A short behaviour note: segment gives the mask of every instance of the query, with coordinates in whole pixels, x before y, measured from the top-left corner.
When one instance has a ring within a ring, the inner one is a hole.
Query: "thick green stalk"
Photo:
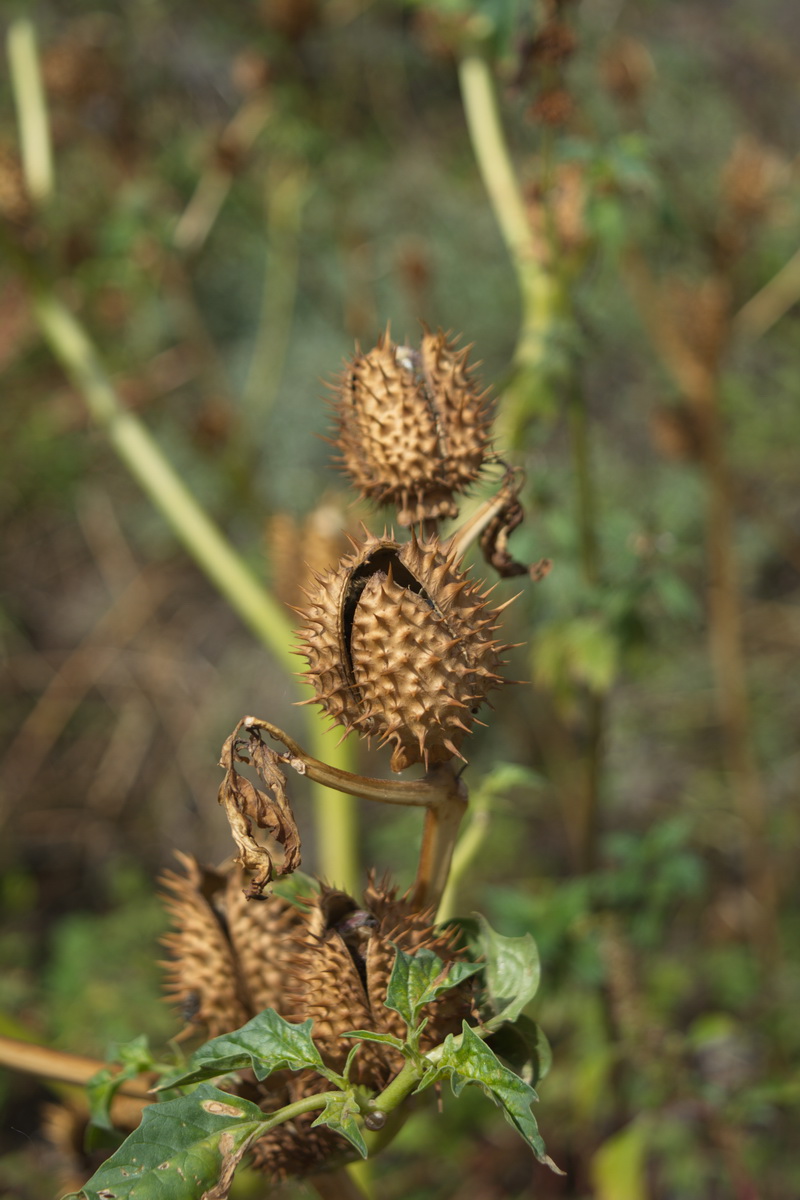
[[[493,210],[517,277],[521,305],[520,326],[513,361],[514,373],[503,394],[495,425],[500,445],[516,446],[527,419],[535,411],[556,411],[556,401],[550,394],[556,382],[567,398],[570,435],[577,490],[577,521],[583,578],[588,585],[596,583],[598,576],[598,551],[587,423],[583,398],[574,379],[574,359],[568,348],[567,331],[571,325],[569,295],[560,271],[550,266],[549,257],[538,257],[526,208],[502,126],[490,66],[486,58],[478,52],[467,55],[459,66],[463,102],[472,146]],[[587,699],[588,747],[583,767],[573,833],[578,861],[586,867],[592,862],[596,837],[605,700],[592,695]],[[545,169],[549,159],[545,146]]]
[[[51,348],[85,402],[90,413],[132,475],[165,518],[186,549],[242,619],[288,672],[296,671],[296,662],[290,651],[291,627],[282,609],[266,591],[194,497],[139,418],[123,408],[91,342],[66,306],[51,292],[38,286],[34,293],[34,309],[40,327]]]
[[[472,801],[470,808],[469,822],[455,846],[446,885],[439,904],[436,919],[438,923],[443,923],[456,917],[459,911],[458,898],[459,887],[485,844],[490,825],[490,811],[487,797],[479,791]]]
[[[180,542],[252,632],[290,675],[297,674],[297,661],[291,650],[293,630],[283,611],[190,492],[139,418],[123,408],[95,349],[76,319],[55,295],[38,281],[33,288],[34,309],[43,335],[120,458],[171,527]],[[349,890],[358,885],[355,808],[352,799],[313,783],[319,870],[328,879]],[[344,771],[352,765],[352,749],[325,731],[317,714],[309,715],[309,738],[316,756]]]
[[[291,652],[292,630],[281,606],[269,594],[185,485],[143,423],[121,403],[91,340],[28,255],[6,236],[2,247],[29,287],[34,309],[43,336],[84,400],[94,420],[104,430],[115,450],[172,528],[178,539],[252,632],[292,676],[296,673],[296,661]],[[9,67],[18,117],[23,165],[31,197],[41,203],[51,196],[53,172],[46,99],[41,80],[33,25],[21,20],[11,27],[8,42]],[[325,878],[352,892],[359,884],[356,809],[352,798],[312,783],[319,868]],[[316,755],[344,771],[353,768],[353,748],[325,730],[318,717],[309,718],[309,740]]]
[[[16,106],[24,175],[30,197],[36,205],[43,205],[52,197],[54,182],[52,147],[46,99],[42,83],[34,26],[27,18],[18,18],[8,28],[7,47],[12,88]]]
[[[527,210],[502,126],[489,62],[481,53],[475,52],[464,56],[459,68],[462,101],[473,151],[495,216],[517,277],[521,306],[519,330],[512,362],[512,378],[505,390],[495,423],[498,445],[515,446],[535,392],[540,392],[539,404],[549,407],[546,396],[557,359],[554,353],[555,343],[563,329],[565,298],[561,280],[536,253]]]

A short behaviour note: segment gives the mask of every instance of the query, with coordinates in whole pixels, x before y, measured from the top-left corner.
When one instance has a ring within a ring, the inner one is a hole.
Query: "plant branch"
[[[7,1068],[46,1079],[83,1086],[97,1073],[108,1066],[107,1062],[50,1048],[5,1036],[0,1036],[0,1064]],[[147,1075],[123,1081],[119,1087],[119,1093],[146,1101],[150,1096],[150,1089],[153,1083],[153,1075]]]
[[[436,917],[437,923],[443,923],[455,917],[458,912],[457,898],[459,887],[482,848],[490,828],[490,808],[488,796],[480,791],[472,799],[469,822],[454,847],[448,878],[439,905]]]
[[[92,342],[76,319],[46,283],[34,261],[6,237],[3,246],[29,285],[33,308],[43,336],[82,398],[95,422],[102,428],[114,449],[185,548],[237,614],[291,677],[297,672],[291,648],[292,628],[279,604],[256,577],[183,482],[143,423],[123,406]],[[351,888],[358,880],[354,810],[347,800],[316,790],[314,799],[323,874]],[[310,736],[317,752],[338,760],[344,770],[350,762],[350,750],[345,744],[338,748],[317,720],[309,722]]]
[[[292,678],[295,674],[291,627],[282,609],[252,572],[184,484],[142,422],[123,407],[91,340],[68,308],[62,303],[36,261],[0,228],[0,246],[28,287],[35,316],[44,339],[82,397],[90,413],[130,471],[186,549],[238,615]],[[47,174],[36,175],[37,163],[53,159],[33,26],[19,21],[12,29],[20,30],[7,44],[19,118],[26,181],[31,195],[47,195]],[[311,790],[322,874],[354,892],[359,882],[356,810],[351,800],[315,784]],[[244,105],[226,132],[248,148],[263,128],[270,106],[260,98]],[[335,743],[317,719],[309,722],[310,741],[320,757],[327,757],[344,770],[353,765],[352,745]],[[184,250],[198,244],[197,226],[190,223],[190,235],[183,241]],[[200,231],[200,242],[211,225],[205,224]]]
[[[436,804],[429,807],[426,816],[416,878],[412,894],[412,903],[419,909],[437,908],[446,887],[452,858],[459,829],[468,806],[468,795],[466,785],[458,775],[452,760],[429,772],[429,776],[439,779],[444,790],[442,797]]]
[[[546,379],[551,340],[562,318],[565,296],[561,282],[536,253],[525,203],[502,126],[489,62],[481,52],[471,52],[463,58],[458,69],[463,107],[473,151],[496,219],[517,277],[521,307],[519,330],[512,361],[513,371],[539,375],[538,386]],[[499,441],[510,446],[516,443],[524,412],[512,411],[517,408],[524,409],[527,396],[523,396],[520,403],[500,406],[496,423]],[[507,388],[506,401],[514,399]]]
[[[7,34],[7,49],[12,89],[17,113],[23,170],[29,194],[33,202],[40,208],[52,198],[54,183],[54,173],[48,113],[37,50],[34,24],[26,18],[19,18],[10,25]]]
[[[422,807],[436,806],[447,802],[452,789],[450,778],[441,778],[439,768],[433,768],[423,779],[411,781],[385,780],[362,776],[338,769],[309,755],[296,741],[278,727],[265,719],[248,716],[241,723],[246,729],[265,730],[273,739],[282,743],[290,751],[285,763],[296,771],[337,791],[382,803]]]
[[[754,340],[763,335],[787,313],[800,299],[800,249],[788,261],[739,311],[733,319],[733,327],[735,332]]]
[[[360,776],[333,767],[312,757],[293,739],[272,723],[256,717],[247,717],[241,722],[244,729],[263,730],[289,750],[285,760],[292,769],[333,789],[382,803],[421,807],[427,808],[416,879],[411,900],[418,909],[437,907],[445,888],[458,831],[467,807],[467,788],[456,772],[452,761],[432,767],[420,781],[390,781]]]

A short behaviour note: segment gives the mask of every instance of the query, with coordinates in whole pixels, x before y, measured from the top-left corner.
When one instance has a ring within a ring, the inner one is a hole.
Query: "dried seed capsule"
[[[185,873],[165,872],[162,882],[170,892],[162,898],[176,928],[162,939],[171,957],[164,965],[167,969],[167,992],[172,1002],[178,1005],[191,1033],[195,1026],[204,1026],[210,1038],[239,1027],[248,1019],[246,1004],[240,988],[234,955],[218,912],[208,897],[222,892],[225,880],[201,868],[194,859],[182,854],[177,854]]]
[[[391,769],[398,772],[419,761],[429,766],[459,755],[464,734],[471,732],[477,710],[490,689],[505,682],[497,672],[503,647],[493,637],[500,609],[491,608],[487,596],[442,552],[439,542],[412,540],[403,544],[369,535],[365,543],[326,574],[318,575],[302,614],[308,623],[300,633],[309,667],[306,673],[317,693],[314,699],[335,722],[393,746]]]
[[[384,1005],[397,947],[409,953],[427,947],[447,963],[461,958],[450,932],[431,927],[431,914],[414,909],[409,898],[371,876],[360,903],[346,893],[323,886],[310,888],[301,909],[275,894],[256,904],[243,901],[241,872],[236,870],[225,876],[204,869],[187,856],[180,856],[185,873],[170,873],[164,880],[172,895],[166,900],[175,927],[169,944],[177,956],[169,966],[168,992],[175,994],[177,984],[190,982],[197,991],[198,1007],[214,1034],[229,1032],[254,1016],[266,1002],[291,1023],[313,1019],[313,1039],[327,1066],[342,1070],[353,1043],[342,1035],[357,1027],[405,1038],[406,1031],[400,1015]],[[329,1167],[351,1155],[352,1148],[332,1130],[312,1127],[316,1111],[277,1126],[253,1143],[253,1164],[276,1180]],[[315,1070],[277,1071],[262,1083],[243,1072],[234,1086],[236,1093],[257,1101],[266,1113],[331,1087]],[[423,1053],[458,1031],[473,1011],[473,984],[467,980],[426,1006],[422,1014],[428,1020],[418,1043]],[[383,1088],[402,1068],[403,1058],[392,1046],[365,1041],[351,1067],[351,1081],[373,1091]],[[207,951],[215,960],[215,970],[198,971],[200,935],[205,935]],[[237,997],[237,1005],[221,1004],[220,978]],[[279,964],[280,980],[264,976],[264,963]]]
[[[425,332],[419,350],[393,344],[388,330],[367,354],[357,353],[348,365],[339,383],[334,404],[338,447],[342,465],[362,494],[377,504],[397,506],[399,523],[405,526],[458,515],[454,494],[465,491],[477,477],[490,449],[491,406],[487,402],[488,392],[478,389],[467,364],[469,348],[460,350],[442,333]]]

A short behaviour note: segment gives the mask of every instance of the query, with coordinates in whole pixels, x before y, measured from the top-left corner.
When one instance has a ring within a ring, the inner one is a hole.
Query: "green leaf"
[[[487,1038],[487,1043],[495,1054],[502,1059],[526,1082],[534,1086],[546,1076],[552,1064],[552,1053],[549,1042],[538,1024],[523,1014],[514,1023],[504,1023]]]
[[[495,1015],[486,1023],[488,1028],[495,1029],[504,1022],[516,1020],[525,1006],[537,994],[540,978],[540,961],[535,941],[530,934],[519,937],[506,937],[494,931],[484,917],[478,915],[480,930],[480,944],[485,960],[485,973],[487,990],[490,1003]]]
[[[420,1009],[442,993],[456,986],[469,977],[482,969],[482,964],[458,961],[445,964],[433,951],[423,948],[411,956],[398,947],[387,991],[386,1006],[398,1013],[412,1030],[418,1023]]]
[[[147,1037],[142,1035],[129,1042],[113,1046],[109,1051],[109,1062],[121,1064],[121,1070],[112,1070],[111,1066],[101,1068],[86,1084],[90,1110],[90,1123],[86,1133],[85,1148],[91,1150],[109,1143],[109,1136],[117,1133],[112,1121],[110,1111],[114,1096],[124,1082],[152,1069],[155,1064],[148,1047]],[[121,1140],[122,1135],[118,1135],[116,1141]]]
[[[80,1191],[64,1200],[198,1200],[212,1188],[218,1200],[225,1196],[235,1169],[255,1136],[264,1129],[266,1117],[256,1105],[205,1084],[190,1095],[145,1108],[140,1126],[100,1168]]]
[[[325,1108],[311,1126],[326,1125],[345,1138],[352,1144],[363,1158],[367,1158],[367,1148],[356,1119],[360,1111],[353,1091],[347,1091],[339,1093],[331,1093],[327,1096]]]
[[[295,871],[291,875],[285,876],[275,881],[271,886],[272,893],[287,901],[304,912],[310,911],[308,903],[320,890],[320,885],[317,880],[301,871]]]
[[[346,1032],[341,1035],[342,1037],[357,1038],[361,1040],[381,1043],[389,1045],[401,1050],[405,1044],[402,1040],[392,1035],[379,1033],[368,1030],[356,1030]]]
[[[501,1108],[506,1118],[517,1130],[533,1151],[538,1160],[558,1171],[547,1154],[537,1123],[531,1111],[531,1104],[539,1098],[533,1088],[503,1064],[474,1031],[464,1021],[461,1038],[456,1039],[450,1034],[444,1043],[441,1056],[434,1070],[424,1077],[418,1090],[422,1090],[443,1075],[449,1076],[453,1093],[458,1097],[468,1084],[477,1084]]]
[[[259,1080],[263,1080],[276,1070],[287,1068],[295,1071],[309,1066],[326,1075],[324,1064],[310,1036],[312,1019],[296,1025],[287,1022],[271,1009],[266,1009],[238,1030],[215,1038],[199,1048],[181,1071],[165,1078],[158,1086],[158,1090],[191,1084],[243,1069],[252,1069]]]

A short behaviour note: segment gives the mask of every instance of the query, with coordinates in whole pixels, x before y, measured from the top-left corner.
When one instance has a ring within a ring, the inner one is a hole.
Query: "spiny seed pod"
[[[308,605],[300,612],[308,624],[299,634],[316,696],[305,703],[318,703],[336,723],[394,746],[390,769],[398,772],[419,761],[427,767],[459,755],[462,738],[472,730],[477,710],[491,689],[505,682],[497,672],[501,652],[509,647],[492,639],[502,607],[490,608],[488,596],[457,567],[454,556],[443,553],[437,540],[404,542],[370,536],[335,568],[315,577],[316,585],[307,593]]]
[[[491,413],[487,395],[477,387],[467,363],[469,347],[459,350],[441,331],[434,335],[426,330],[419,350],[393,344],[388,330],[367,354],[356,352],[339,381],[334,407],[341,464],[365,497],[380,505],[396,505],[400,525],[408,526],[427,520],[457,516],[454,494],[465,491],[477,477],[488,454]]]
[[[167,901],[175,928],[169,944],[175,958],[169,965],[168,989],[173,999],[183,1000],[188,987],[210,1032],[228,1033],[268,1005],[292,1023],[313,1019],[313,1039],[327,1066],[341,1071],[353,1044],[341,1035],[357,1028],[406,1037],[401,1016],[384,1005],[397,946],[410,954],[421,948],[432,950],[444,963],[461,957],[452,944],[452,934],[431,927],[432,914],[416,911],[406,896],[371,877],[360,903],[345,893],[308,881],[309,893],[299,907],[274,894],[260,902],[243,902],[241,871],[233,871],[227,877],[200,868],[192,858],[180,855],[185,874],[167,873],[164,881],[172,894]],[[253,1145],[253,1163],[275,1179],[317,1171],[351,1155],[351,1149],[341,1137],[326,1128],[311,1128],[318,1113],[311,1111],[273,1129]],[[254,1100],[267,1113],[331,1086],[314,1070],[276,1072],[261,1084],[248,1073],[241,1073],[236,1092]],[[418,1043],[424,1052],[460,1030],[462,1021],[473,1015],[472,984],[468,979],[425,1007],[420,1015],[428,1020]],[[351,1066],[351,1081],[374,1091],[383,1088],[401,1068],[404,1060],[393,1047],[365,1040]],[[204,929],[216,970],[199,974],[193,950],[198,932]],[[229,991],[240,999],[237,1011],[220,991],[218,975],[227,969]],[[280,964],[280,980],[264,977],[264,963]]]
[[[163,965],[167,971],[167,997],[180,1008],[187,1025],[184,1036],[200,1025],[212,1037],[241,1026],[248,1018],[240,987],[234,956],[218,914],[210,901],[212,896],[224,887],[224,879],[213,872],[202,870],[193,858],[177,853],[185,873],[165,872],[161,882],[170,892],[162,898],[175,929],[161,940],[171,956]]]

